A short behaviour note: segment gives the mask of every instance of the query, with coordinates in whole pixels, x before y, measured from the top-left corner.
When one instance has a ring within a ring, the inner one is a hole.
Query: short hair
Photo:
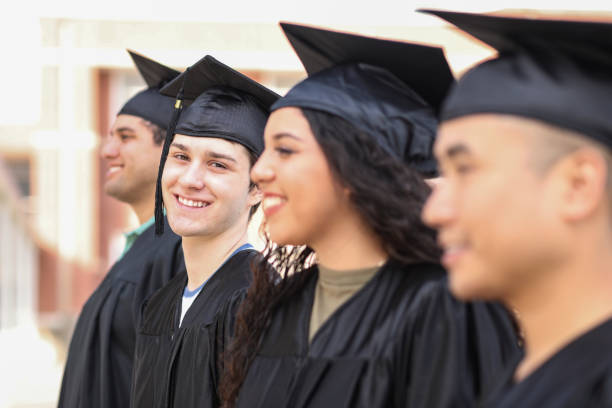
[[[149,121],[143,119],[142,121],[144,126],[148,128],[151,132],[153,137],[153,141],[157,146],[161,145],[164,140],[166,135],[166,131],[157,125]]]
[[[531,159],[531,164],[536,171],[544,173],[549,169],[560,159],[582,148],[587,147],[595,148],[602,154],[606,164],[607,169],[606,176],[606,190],[612,216],[612,149],[577,132],[534,120],[527,120],[533,123],[537,133],[534,136],[535,149]]]

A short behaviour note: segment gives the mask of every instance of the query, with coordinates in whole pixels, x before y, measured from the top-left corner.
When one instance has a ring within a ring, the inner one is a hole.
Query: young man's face
[[[541,174],[533,169],[533,130],[519,119],[496,115],[473,115],[442,123],[434,150],[445,178],[435,188],[423,211],[423,217],[426,223],[439,230],[439,240],[444,249],[443,264],[449,269],[451,289],[456,296],[463,298],[507,299],[535,279],[544,279],[547,269],[553,268],[562,256],[556,241],[566,235],[556,210],[559,197],[559,187],[553,172]]]
[[[162,178],[162,186],[163,198],[169,224],[174,232],[184,237],[195,236],[217,236],[239,223],[244,223],[244,228],[247,227],[249,209],[260,201],[260,195],[257,188],[250,188],[250,164],[248,151],[240,144],[217,138],[184,136],[177,133],[171,145]]]
[[[135,116],[122,114],[117,116],[109,134],[103,142],[101,155],[107,163],[107,169],[105,176],[104,191],[109,195],[121,201],[131,204],[147,199],[153,201],[158,168],[162,146],[154,143],[152,130],[142,118]]]

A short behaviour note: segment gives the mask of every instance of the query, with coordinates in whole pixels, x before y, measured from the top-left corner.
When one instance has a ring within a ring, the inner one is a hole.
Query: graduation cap
[[[271,105],[280,97],[276,93],[212,57],[207,55],[163,87],[160,93],[176,98],[173,116],[168,127],[160,161],[156,192],[156,206],[155,213],[157,234],[163,233],[163,216],[161,186],[161,178],[170,145],[176,133],[196,137],[209,137],[225,139],[240,144],[258,156],[263,149],[263,133]]]
[[[448,120],[477,113],[495,113],[513,115],[534,119],[581,133],[612,148],[612,115],[610,109],[612,102],[612,24],[578,21],[533,19],[431,10],[418,10],[440,17],[494,48],[498,51],[498,57],[476,66],[465,74],[450,93],[442,109],[441,120]]]
[[[160,94],[160,88],[168,82],[177,77],[180,73],[174,69],[170,68],[130,50],[127,50],[131,57],[134,63],[148,87],[144,90],[138,93],[126,102],[118,114],[125,114],[137,116],[149,121],[162,128],[167,128],[172,116],[174,99]]]
[[[273,105],[272,110],[290,106],[320,110],[343,118],[360,130],[374,137],[387,152],[407,162],[425,174],[435,174],[436,164],[432,154],[432,146],[437,126],[436,114],[448,89],[453,82],[453,77],[441,48],[397,41],[386,40],[282,22],[281,27],[304,66],[309,76],[290,90],[287,95]]]

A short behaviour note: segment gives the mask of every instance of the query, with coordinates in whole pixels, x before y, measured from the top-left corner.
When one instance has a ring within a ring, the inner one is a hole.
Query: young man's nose
[[[201,190],[205,185],[205,181],[206,172],[201,166],[196,163],[190,165],[180,177],[179,182],[183,187],[187,188]]]
[[[432,191],[423,208],[422,213],[422,219],[427,225],[433,228],[439,228],[443,226],[454,218],[454,210],[452,204],[450,186],[442,179],[435,179],[435,183],[428,183],[432,187]]]
[[[109,136],[103,140],[100,155],[105,159],[111,159],[116,158],[119,154],[119,144],[114,138]]]

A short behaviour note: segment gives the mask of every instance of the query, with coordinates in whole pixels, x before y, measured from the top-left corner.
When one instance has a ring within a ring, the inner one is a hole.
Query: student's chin
[[[464,276],[463,277],[459,276],[457,272],[449,272],[449,288],[454,297],[462,301],[483,300],[493,300],[494,296],[491,290],[488,290],[486,286],[482,282],[477,279],[470,279]]]

